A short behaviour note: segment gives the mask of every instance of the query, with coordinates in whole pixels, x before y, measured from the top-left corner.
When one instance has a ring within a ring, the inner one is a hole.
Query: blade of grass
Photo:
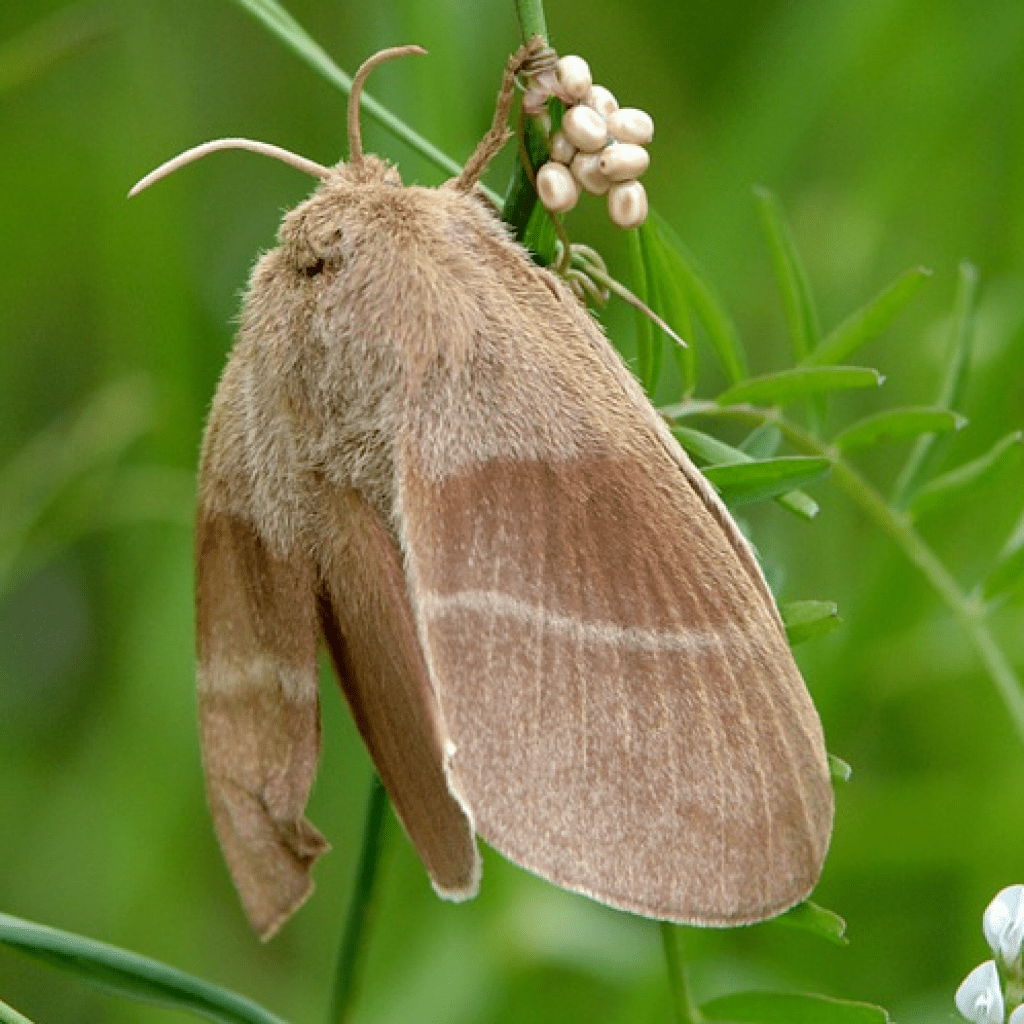
[[[684,427],[672,427],[672,432],[688,452],[702,464],[744,464],[756,461],[752,456],[719,440],[701,432]],[[781,505],[805,519],[814,518],[819,510],[817,503],[801,490],[791,490],[776,496],[775,500]]]
[[[707,466],[703,470],[704,475],[718,490],[723,500],[728,506],[733,507],[764,501],[821,479],[830,472],[831,465],[828,458],[800,456],[785,456],[756,462],[720,464]]]
[[[635,310],[635,333],[637,349],[637,376],[646,393],[652,396],[656,380],[653,327],[649,318],[638,310]],[[640,233],[634,230],[628,232],[628,245],[632,290],[644,304],[651,306],[651,298]]]
[[[846,366],[828,366],[824,367],[799,367],[762,376],[741,382],[722,392],[715,401],[722,406],[741,404],[761,404],[782,406],[794,400],[836,391],[880,386],[885,378],[873,368]]]
[[[283,1020],[247,998],[142,955],[71,933],[0,914],[0,943],[108,991],[136,1001],[179,1009],[222,1024],[284,1024]]]
[[[842,363],[857,349],[880,333],[912,299],[933,274],[928,268],[916,267],[906,271],[873,299],[856,311],[830,332],[817,348],[812,349],[803,358],[800,364],[806,366]]]
[[[678,274],[672,271],[671,256],[667,251],[663,240],[649,218],[639,229],[654,310],[683,338],[692,340],[686,347],[678,345],[672,346],[682,384],[681,393],[686,396],[693,392],[695,384],[695,349],[692,343],[694,335],[690,304],[685,287]]]
[[[1018,430],[1002,438],[985,454],[934,479],[920,488],[915,495],[909,510],[913,518],[917,518],[953,504],[971,493],[993,475],[1012,451],[1024,438],[1024,432]]]
[[[698,272],[695,260],[664,218],[653,209],[647,220],[663,244],[662,249],[673,274],[682,282],[690,302],[690,308],[699,320],[728,380],[732,383],[745,379],[749,373],[744,352],[736,328],[711,284]]]
[[[926,407],[906,407],[888,410],[865,417],[846,428],[833,438],[833,444],[840,449],[847,450],[869,446],[883,439],[898,439],[918,436],[922,434],[958,431],[967,424],[966,418],[950,410]]]
[[[352,78],[339,68],[332,59],[277,0],[233,0],[241,7],[257,19],[315,71],[347,96],[351,93]],[[364,91],[361,98],[361,109],[379,124],[446,174],[456,176],[463,170],[458,163],[422,136],[370,95]],[[487,189],[488,196],[500,207],[502,198]]]
[[[787,223],[777,199],[769,189],[759,186],[754,192],[778,283],[782,296],[785,316],[789,330],[794,361],[798,363],[817,347],[820,335],[818,319],[811,295],[806,274],[798,255]]]
[[[785,603],[779,610],[785,626],[788,640],[791,647],[831,632],[837,628],[842,622],[838,615],[837,605],[833,602],[810,600]]]
[[[368,800],[363,835],[363,843],[353,892],[337,965],[329,1020],[335,1024],[343,1024],[350,1019],[359,978],[359,972],[365,956],[366,942],[375,912],[377,871],[386,837],[388,801],[387,793],[378,777],[374,775]]]
[[[840,946],[845,946],[849,944],[846,934],[846,923],[842,917],[806,899],[783,914],[767,923],[769,927],[780,926],[809,932]]]
[[[986,600],[992,601],[1010,594],[1019,588],[1024,580],[1024,516],[1023,514],[1003,547],[985,583],[983,592]]]
[[[973,339],[974,316],[977,287],[977,271],[973,265],[964,260],[960,266],[948,336],[944,378],[935,404],[941,408],[955,410],[960,404],[969,368]],[[893,493],[893,504],[903,511],[908,507],[916,490],[925,476],[939,465],[948,448],[948,442],[935,434],[922,438],[916,443],[898,477]]]

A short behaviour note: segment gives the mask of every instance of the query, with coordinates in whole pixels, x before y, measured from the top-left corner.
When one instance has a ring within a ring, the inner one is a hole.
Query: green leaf
[[[659,238],[670,271],[685,287],[691,308],[700,321],[729,381],[734,383],[749,376],[746,361],[737,330],[725,310],[723,304],[712,286],[697,270],[695,259],[664,218],[652,209],[647,222]]]
[[[31,1020],[12,1008],[6,1003],[0,1000],[0,1024],[34,1024]]]
[[[705,465],[749,464],[757,461],[745,452],[702,432],[689,428],[676,426],[671,431],[680,443],[696,460]],[[802,491],[792,490],[779,495],[775,498],[780,504],[804,518],[812,519],[819,511],[817,503]]]
[[[984,598],[989,601],[1009,596],[1020,589],[1024,583],[1024,514],[1004,546],[984,585]]]
[[[635,310],[635,325],[637,352],[637,376],[646,393],[652,395],[656,384],[655,349],[656,342],[660,344],[660,336],[655,340],[653,326],[649,317],[639,310]],[[642,236],[637,230],[627,232],[632,290],[644,304],[650,305],[650,294],[643,250]]]
[[[780,205],[771,191],[763,187],[757,187],[754,191],[783,301],[785,315],[789,329],[795,362],[799,362],[817,347],[820,335],[817,317],[804,269],[798,255]]]
[[[717,399],[718,404],[723,406],[741,404],[784,405],[793,400],[834,391],[881,386],[885,378],[873,368],[849,366],[829,366],[825,367],[799,367],[758,377],[736,384],[719,395]]]
[[[967,378],[973,341],[977,272],[973,265],[966,261],[960,264],[957,288],[948,332],[946,370],[935,404],[940,408],[955,409],[960,405]],[[948,438],[933,434],[919,439],[911,451],[907,462],[900,473],[894,491],[894,504],[902,510],[908,506],[916,489],[922,480],[940,464],[948,449]]]
[[[741,444],[740,449],[755,458],[761,459],[771,457],[777,453],[782,441],[782,432],[775,424],[766,422],[759,425]]]
[[[842,917],[808,900],[798,904],[785,913],[768,923],[810,932],[838,945],[845,946],[849,941],[846,937],[846,923]]]
[[[534,257],[536,262],[543,266],[549,266],[553,261],[558,239],[550,216],[541,204],[536,203],[531,212],[523,239],[523,244]]]
[[[857,349],[880,333],[912,299],[933,273],[927,268],[917,267],[905,272],[871,301],[856,311],[828,334],[818,347],[808,352],[802,361],[802,365],[824,365],[841,363]]]
[[[726,504],[732,507],[763,501],[821,479],[831,471],[831,462],[825,458],[798,456],[788,456],[767,460],[711,465],[703,469],[704,475],[718,490]]]
[[[709,1020],[727,1021],[731,1024],[891,1024],[891,1019],[884,1009],[869,1004],[843,1001],[819,995],[787,993],[759,993],[753,992],[730,995],[713,1000],[702,1007],[702,1012]]]
[[[695,353],[693,345],[694,333],[690,302],[681,275],[673,269],[672,256],[652,220],[648,218],[639,229],[645,260],[650,298],[649,305],[688,343],[686,347],[676,344],[672,345],[682,384],[682,395],[692,394],[695,383]]]
[[[314,70],[348,96],[351,90],[352,79],[336,65],[333,60],[277,0],[234,0],[238,5],[250,13]],[[382,104],[364,91],[361,98],[361,110],[444,172],[453,176],[461,173],[461,166],[396,116]],[[487,190],[490,198],[500,207],[502,198]]]
[[[906,407],[884,411],[861,419],[835,436],[832,443],[838,448],[846,450],[868,446],[882,439],[894,439],[910,437],[928,433],[936,433],[960,430],[967,424],[966,418],[950,410],[932,407]]]
[[[992,477],[1015,447],[1021,443],[1024,432],[1018,430],[1001,439],[985,454],[931,481],[919,489],[910,506],[911,515],[916,518],[944,507],[950,507],[957,501],[967,496],[979,486]]]
[[[281,1019],[250,1000],[142,955],[81,936],[0,914],[0,943],[114,993],[137,1001],[180,1009],[222,1024],[285,1024]]]
[[[833,782],[848,782],[852,775],[853,771],[852,767],[842,759],[830,753],[826,755],[829,763],[830,775]]]
[[[814,638],[828,634],[837,628],[843,622],[838,616],[838,610],[835,602],[809,600],[786,603],[779,608],[786,630],[790,646],[794,646]]]

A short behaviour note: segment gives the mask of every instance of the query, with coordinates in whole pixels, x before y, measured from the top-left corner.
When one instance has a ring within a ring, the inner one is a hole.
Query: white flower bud
[[[603,148],[608,140],[608,133],[604,118],[594,110],[585,105],[577,105],[567,110],[562,120],[562,130],[571,143],[578,149],[584,152],[596,152]]]
[[[579,197],[579,188],[568,168],[561,163],[547,162],[539,170],[536,177],[537,193],[543,204],[548,210],[557,213],[567,212],[575,206]]]
[[[592,76],[587,62],[579,56],[569,55],[560,59],[557,63],[557,74],[559,83],[567,96],[572,100],[577,102],[585,98],[592,85]]]
[[[624,228],[632,228],[640,226],[646,219],[648,211],[648,203],[645,189],[639,181],[627,181],[629,182],[614,183],[610,186],[608,194],[608,209],[611,220],[618,226]]]
[[[602,195],[608,192],[610,180],[602,173],[599,166],[602,153],[587,153],[577,152],[571,163],[570,168],[575,178],[589,194]]]
[[[576,148],[569,140],[563,131],[559,130],[551,136],[550,145],[551,158],[558,162],[566,165],[570,164],[576,152]]]
[[[611,181],[626,181],[637,178],[647,170],[650,162],[649,154],[642,146],[626,143],[608,145],[601,153],[599,166],[602,173]]]
[[[590,89],[584,101],[586,105],[593,109],[606,118],[619,109],[619,105],[614,95],[606,88],[600,85],[594,84]]]
[[[994,898],[985,911],[983,917],[983,928],[985,936],[993,952],[1006,963],[1011,962],[1020,955],[1024,936],[1024,885],[1017,884],[1004,889]]]
[[[994,961],[987,961],[972,971],[967,977],[956,992],[955,1001],[958,1011],[973,1024],[1003,1024],[1005,1008],[998,972]]]
[[[1011,1014],[1008,1020],[1008,1024],[1024,1024],[1024,1004],[1016,1008]]]
[[[653,120],[645,111],[634,108],[624,108],[615,111],[607,116],[607,123],[609,134],[619,142],[641,145],[647,145],[653,140],[654,128]]]

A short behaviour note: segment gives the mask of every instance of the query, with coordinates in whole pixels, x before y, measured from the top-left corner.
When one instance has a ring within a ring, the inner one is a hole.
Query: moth
[[[403,187],[396,167],[361,150],[359,96],[368,73],[383,61],[419,48],[386,49],[365,63],[354,80],[349,105],[349,161],[328,169],[285,153],[284,158],[321,179],[312,196],[283,217],[277,246],[258,259],[245,296],[240,331],[213,401],[202,450],[195,541],[199,717],[208,800],[222,850],[254,930],[268,938],[311,892],[310,868],[328,845],[303,815],[320,746],[317,652],[322,639],[373,763],[437,893],[455,901],[475,895],[481,875],[477,835],[519,866],[608,905],[659,919],[722,927],[769,918],[805,897],[819,876],[831,832],[833,799],[820,722],[790,651],[775,602],[749,546],[715,492],[684,454],[596,322],[560,278],[532,262],[475,185],[505,140],[517,71],[538,51],[533,44],[509,60],[492,126],[460,175],[437,188]],[[192,151],[149,176],[137,188],[209,149],[238,144],[280,155],[273,147],[227,139]]]

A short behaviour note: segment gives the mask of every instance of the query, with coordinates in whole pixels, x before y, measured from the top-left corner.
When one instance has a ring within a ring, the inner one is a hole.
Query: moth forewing
[[[720,503],[672,439],[595,324],[558,281],[538,285],[522,308],[519,287],[533,271],[512,243],[489,240],[482,224],[476,243],[481,271],[499,267],[509,286],[479,294],[484,321],[503,327],[482,335],[458,373],[438,374],[414,398],[398,457],[400,515],[412,596],[449,745],[446,766],[451,787],[470,810],[478,833],[513,860],[555,882],[624,909],[673,920],[719,925],[759,921],[804,898],[818,878],[832,823],[832,797],[820,724],[786,643],[776,608],[747,545]]]

